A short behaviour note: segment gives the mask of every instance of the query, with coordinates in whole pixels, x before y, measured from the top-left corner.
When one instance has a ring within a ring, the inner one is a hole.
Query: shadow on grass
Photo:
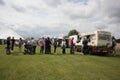
[[[57,56],[92,56],[105,57],[115,58],[119,58],[120,60],[120,53],[118,53],[114,56],[113,54],[106,54],[102,53],[98,54],[98,53],[90,55],[91,54],[87,54],[85,55],[81,53],[78,53],[78,52],[74,54],[67,53],[65,54],[59,53],[53,54],[55,53],[48,54],[44,54],[46,53],[42,54],[38,53],[34,54],[28,54],[24,55],[26,54],[23,53],[25,52],[20,52],[14,51],[16,52],[13,52],[9,55],[18,56],[23,56],[23,55],[27,56],[26,55],[30,55],[33,56],[33,55],[38,56],[39,55],[40,56],[44,55]]]
[[[11,55],[16,56],[20,56],[25,54],[22,52],[18,52],[14,51],[16,52],[11,52],[10,56]]]
[[[110,55],[107,57],[118,58],[120,59],[120,54],[115,54],[117,55]]]
[[[103,53],[99,54],[95,53],[97,54],[91,54],[94,56],[105,57],[116,58],[120,58],[120,54],[116,53],[118,54],[113,54]]]

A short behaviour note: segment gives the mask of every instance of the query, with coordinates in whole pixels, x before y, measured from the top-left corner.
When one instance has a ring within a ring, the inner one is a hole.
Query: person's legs
[[[43,54],[43,46],[41,46],[40,49],[40,53]]]
[[[10,53],[10,51],[7,47],[6,52],[6,54],[9,55]]]
[[[50,54],[50,46],[48,46],[48,54]]]
[[[70,54],[72,54],[72,46],[70,46]]]
[[[54,53],[56,53],[56,46],[54,46]]]
[[[41,46],[41,54],[43,54],[43,46]]]
[[[33,52],[35,55],[36,51],[36,46],[33,46]]]
[[[70,54],[74,54],[74,46],[71,46],[70,49]]]
[[[64,52],[66,55],[66,48],[64,48]]]
[[[75,46],[73,46],[73,55],[75,51]]]
[[[33,45],[33,55],[35,51],[35,47]]]
[[[10,47],[8,50],[8,54],[10,54]]]
[[[87,46],[85,46],[84,49],[84,53],[86,56],[87,52]]]
[[[49,47],[47,45],[46,50],[46,54],[49,54]]]
[[[31,46],[29,47],[29,51],[30,53],[28,54],[33,54],[33,46]]]
[[[19,52],[21,52],[21,46],[19,46]]]
[[[66,52],[64,47],[62,53],[65,54]]]
[[[51,46],[49,46],[49,52],[51,55]]]
[[[71,46],[71,54],[74,54],[74,46]]]
[[[42,46],[42,55],[44,51],[44,46]]]
[[[13,47],[14,47],[12,43],[11,51],[12,50],[13,52]]]
[[[7,47],[7,54],[9,55],[11,50],[10,45]]]
[[[85,52],[85,48],[86,47],[82,46],[82,51],[83,55]]]
[[[42,52],[42,46],[40,46],[40,55]]]
[[[64,49],[62,47],[62,52],[64,55]]]
[[[45,45],[45,54],[47,54],[47,47]]]

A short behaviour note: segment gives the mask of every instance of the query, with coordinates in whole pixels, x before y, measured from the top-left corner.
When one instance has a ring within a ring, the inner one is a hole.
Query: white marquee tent
[[[0,28],[0,39],[7,39],[7,37],[12,37],[10,38],[14,37],[15,39],[19,39],[20,38],[25,39],[23,37],[18,34],[14,31],[10,29],[6,28]]]

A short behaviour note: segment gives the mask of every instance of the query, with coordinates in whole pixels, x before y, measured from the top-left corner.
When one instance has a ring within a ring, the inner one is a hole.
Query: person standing
[[[42,54],[43,54],[45,45],[45,41],[43,36],[42,39],[39,40],[40,52]]]
[[[48,36],[46,44],[47,46],[47,50],[48,54],[51,54],[51,46],[52,44],[50,38]]]
[[[54,44],[53,42],[54,50],[54,54],[56,54],[57,43],[57,39],[54,39]]]
[[[112,40],[112,46],[111,46],[113,53],[114,56],[116,56],[116,45],[117,45],[115,37],[113,35]]]
[[[47,43],[46,45],[47,41],[47,38],[45,38],[45,53],[46,55],[48,51],[47,50]]]
[[[33,37],[31,38],[32,46],[32,51],[34,55],[36,52],[36,47],[37,45]]]
[[[22,46],[23,42],[21,37],[19,40],[19,46],[18,44],[19,49],[20,53],[21,51]]]
[[[74,41],[73,43],[74,38],[71,38],[70,41],[70,54],[74,54]]]
[[[82,45],[82,53],[85,54],[86,54],[87,50],[87,46],[88,42],[86,38],[83,38]]]
[[[11,38],[9,37],[8,36],[7,41],[6,53],[8,56],[10,53],[11,45],[10,40],[11,42]]]
[[[15,41],[14,37],[11,39],[11,49],[13,52],[14,48]]]
[[[61,45],[62,49],[62,53],[65,54],[66,54],[66,43],[65,39],[63,39]]]

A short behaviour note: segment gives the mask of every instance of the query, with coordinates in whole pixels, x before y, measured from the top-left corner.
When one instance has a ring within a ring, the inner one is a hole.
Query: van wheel
[[[113,52],[108,52],[108,56],[112,56],[113,54]]]
[[[94,53],[92,52],[94,51],[90,50],[87,52],[91,55]]]

